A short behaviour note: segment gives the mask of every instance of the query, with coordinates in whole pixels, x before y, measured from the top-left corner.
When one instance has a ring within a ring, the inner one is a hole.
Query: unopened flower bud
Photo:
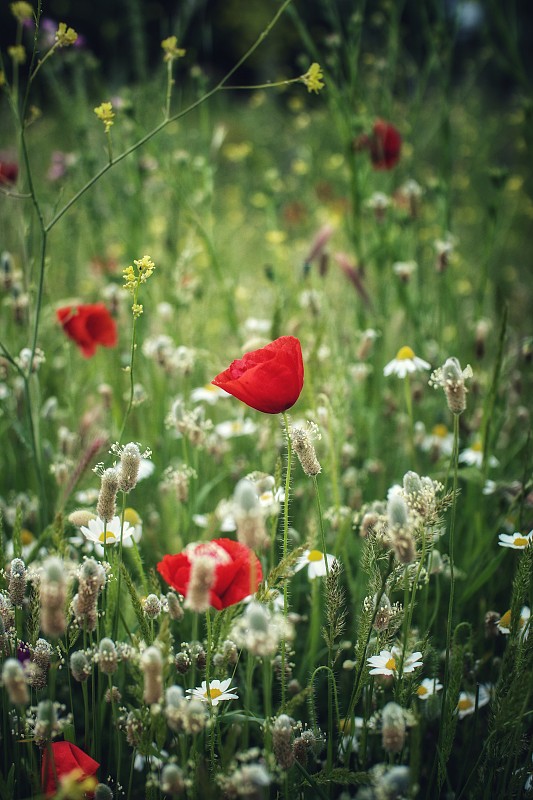
[[[444,391],[449,409],[455,415],[460,415],[466,409],[466,395],[468,390],[465,385],[466,380],[473,377],[473,373],[469,364],[463,371],[457,358],[451,357],[446,360],[443,366],[434,371],[430,377],[429,384],[435,388],[442,387]]]
[[[26,705],[29,701],[29,693],[23,669],[21,665],[17,659],[9,658],[4,662],[2,670],[2,681],[7,691],[10,702],[15,705]]]
[[[312,432],[316,435],[317,428],[313,427],[311,432],[300,428],[292,428],[291,433],[291,437],[294,450],[306,475],[311,476],[315,476],[321,471],[321,467],[316,455],[315,449],[311,439]]]
[[[84,652],[80,650],[72,653],[70,659],[70,667],[73,677],[79,682],[83,682],[87,680],[91,673],[91,665],[87,657]]]
[[[138,445],[134,443],[129,443],[122,448],[119,472],[119,482],[118,486],[121,492],[130,492],[137,484],[141,459],[141,455]]]
[[[281,769],[288,770],[293,765],[295,758],[292,742],[293,733],[292,722],[291,718],[285,714],[281,714],[275,721],[272,731],[272,741],[274,754],[277,762]]]
[[[102,783],[98,783],[94,790],[94,800],[113,800],[113,793],[109,786]]]
[[[72,603],[72,608],[75,615],[80,624],[90,631],[96,629],[98,596],[106,581],[106,576],[104,568],[93,557],[85,560],[78,571],[79,579],[78,593],[74,597]]]
[[[122,695],[117,686],[112,686],[108,688],[107,687],[104,697],[105,702],[109,704],[112,703],[116,704],[120,703],[122,699]]]
[[[76,510],[69,514],[68,519],[71,523],[77,527],[87,526],[90,521],[96,518],[95,514],[85,509],[79,509],[81,510]]]
[[[182,619],[185,614],[176,594],[172,592],[168,592],[166,596],[169,616],[173,619],[178,621]]]
[[[163,767],[161,778],[161,788],[164,793],[176,794],[182,793],[185,788],[185,783],[182,770],[176,764],[168,764]]]
[[[380,517],[376,512],[372,511],[364,514],[361,522],[360,529],[360,536],[365,539],[368,536],[374,531],[375,527],[380,521]]]
[[[393,753],[399,753],[404,747],[406,729],[404,712],[400,705],[393,702],[388,702],[384,707],[382,713],[382,745],[386,752]]]
[[[50,664],[53,649],[49,642],[42,638],[39,638],[31,649],[30,658],[31,663],[35,665],[36,669],[31,684],[34,688],[42,688],[46,685],[47,675]]]
[[[192,660],[188,654],[184,652],[180,652],[176,654],[174,661],[177,671],[181,674],[186,674],[192,664]]]
[[[235,488],[233,498],[237,513],[242,512],[246,514],[256,511],[260,506],[258,494],[255,485],[249,479],[245,478],[239,481]]]
[[[64,564],[59,558],[53,556],[44,561],[40,587],[40,625],[43,632],[46,636],[59,637],[64,633],[66,628],[65,606],[66,600],[66,578]]]
[[[114,642],[108,638],[102,638],[99,645],[98,654],[98,662],[101,672],[105,674],[112,674],[117,671],[118,663],[118,654]]]
[[[194,558],[192,564],[188,588],[184,606],[189,609],[198,613],[204,613],[210,606],[210,591],[215,582],[216,560],[208,556],[201,555]]]
[[[383,593],[380,599],[379,604],[373,625],[374,629],[378,631],[387,630],[392,614],[392,610],[390,601],[386,594]],[[374,605],[377,599],[375,595],[374,600]]]
[[[145,599],[143,603],[143,607],[145,615],[150,619],[154,619],[158,617],[161,612],[162,607],[161,602],[158,597],[154,594],[149,594]]]
[[[53,703],[49,700],[39,702],[37,709],[36,720],[34,730],[34,736],[36,743],[43,745],[43,744],[51,739],[57,728],[57,714]]]
[[[24,562],[19,558],[15,558],[11,561],[10,570],[10,577],[8,591],[9,596],[14,606],[21,607],[23,602],[26,588],[26,568]]]
[[[149,705],[159,702],[162,696],[163,690],[163,679],[162,672],[163,664],[161,654],[158,648],[154,646],[149,646],[142,654],[140,663],[144,676],[144,701]]]
[[[101,476],[101,484],[96,511],[99,518],[107,522],[113,519],[116,513],[116,497],[119,486],[119,470],[115,468],[107,468]]]
[[[408,509],[404,499],[398,492],[393,492],[389,498],[387,506],[387,513],[389,525],[394,528],[402,528],[406,526],[408,521]]]
[[[410,771],[408,766],[397,765],[399,766],[393,766],[390,770],[380,777],[375,786],[375,797],[383,798],[383,800],[397,800],[407,795],[410,783]]]
[[[412,535],[409,531],[398,531],[391,537],[391,547],[399,563],[406,565],[413,563],[416,557],[416,552],[414,539]]]

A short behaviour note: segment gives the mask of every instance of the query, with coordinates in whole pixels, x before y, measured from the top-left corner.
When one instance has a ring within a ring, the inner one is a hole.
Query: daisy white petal
[[[520,532],[516,532],[510,535],[502,533],[503,534],[499,534],[499,540],[498,545],[514,549],[524,549],[530,545],[533,539],[533,530],[526,535],[521,534]]]

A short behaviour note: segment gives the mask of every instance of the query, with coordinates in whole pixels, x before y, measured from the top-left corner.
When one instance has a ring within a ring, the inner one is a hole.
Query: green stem
[[[326,542],[321,505],[317,476],[312,475],[317,508],[322,551],[323,552],[326,575],[329,578],[329,567],[327,559],[326,546]]]
[[[285,427],[287,442],[287,460],[285,486],[284,508],[283,521],[283,537],[282,558],[286,559],[288,551],[289,506],[290,483],[291,475],[292,446],[290,432],[289,419],[286,411],[282,412]],[[281,700],[282,710],[285,706],[286,696],[286,641],[284,638],[281,643]],[[283,612],[285,623],[288,615],[287,580],[283,584],[284,606]]]
[[[442,695],[441,710],[441,719],[444,719],[446,704],[446,698],[449,684],[450,652],[452,632],[452,622],[455,582],[454,563],[454,539],[456,515],[458,479],[459,423],[459,415],[454,414],[454,440],[452,456],[452,460],[454,473],[453,478],[453,496],[449,543],[450,583],[450,591],[448,609],[446,637],[445,666]],[[441,744],[443,725],[439,729],[438,749],[440,750]]]
[[[373,626],[380,606],[380,602],[385,590],[387,581],[393,569],[394,555],[391,553],[389,557],[388,567],[383,576],[379,592],[377,596],[372,618],[369,627],[362,656],[359,664],[355,681],[346,715],[346,720],[351,720],[359,694],[363,671],[366,667],[366,655],[373,629]],[[346,753],[347,757],[349,757],[349,753]]]
[[[253,675],[255,664],[254,657],[248,650],[246,664],[244,703],[246,709],[251,715],[252,701],[252,689]],[[243,729],[242,742],[243,751],[249,748],[249,733],[250,729],[249,720],[249,715],[247,715],[246,721]]]
[[[129,368],[130,388],[128,404],[124,417],[118,440],[119,444],[122,442],[127,422],[133,406],[134,392],[134,366],[136,347],[136,324],[137,318],[135,313],[133,317]],[[134,291],[133,304],[136,305],[138,297],[138,283]]]

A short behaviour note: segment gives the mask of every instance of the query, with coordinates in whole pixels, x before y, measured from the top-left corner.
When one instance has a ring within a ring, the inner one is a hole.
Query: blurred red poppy
[[[212,382],[252,408],[265,413],[276,414],[291,408],[297,400],[303,387],[304,373],[303,359],[299,340],[291,336],[283,336],[262,348],[244,354],[242,358],[232,362],[228,369],[216,376]]]
[[[368,150],[374,169],[379,170],[388,170],[393,168],[398,162],[400,158],[402,138],[399,132],[393,125],[383,120],[379,119],[374,123],[371,135],[363,134],[354,139],[352,146],[355,151]]]
[[[399,161],[401,149],[401,136],[397,129],[389,123],[380,119],[374,123],[372,134],[369,140],[369,150],[371,159],[374,169],[379,170],[387,170],[393,168]]]
[[[114,347],[117,342],[117,332],[116,323],[103,303],[63,307],[57,310],[56,314],[67,336],[75,342],[81,350],[84,357],[88,358],[94,355],[97,345],[102,345],[106,347]]]
[[[81,782],[90,777],[95,775],[100,765],[77,746],[65,741],[51,743],[49,747],[44,749],[42,764],[42,787],[47,796],[51,797],[56,793],[60,779],[74,772],[77,773],[76,781]]]
[[[165,555],[156,567],[167,583],[186,597],[191,574],[192,564],[195,557],[204,556],[212,558],[215,562],[215,581],[210,591],[210,605],[220,610],[237,603],[256,591],[262,579],[262,570],[260,562],[254,552],[244,544],[225,538],[221,538],[207,542],[193,543],[188,545],[183,552],[173,555]]]
[[[17,181],[19,169],[17,163],[13,162],[7,162],[0,160],[0,185],[14,185]]]

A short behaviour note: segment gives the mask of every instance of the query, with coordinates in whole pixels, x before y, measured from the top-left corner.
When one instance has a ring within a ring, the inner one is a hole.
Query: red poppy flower
[[[399,161],[401,148],[401,136],[397,129],[389,123],[380,119],[374,123],[372,134],[369,138],[369,150],[371,159],[374,169],[379,170],[388,170],[394,167]]]
[[[167,583],[186,597],[191,574],[192,562],[196,556],[210,556],[215,562],[215,581],[210,591],[210,605],[219,610],[237,603],[256,591],[262,579],[262,570],[260,562],[254,552],[244,544],[225,538],[221,538],[208,542],[189,544],[182,553],[164,556],[157,566],[159,572]]]
[[[0,185],[12,185],[16,183],[18,175],[19,168],[17,163],[13,162],[6,162],[0,160]]]
[[[56,314],[67,336],[77,344],[86,358],[93,356],[99,344],[108,347],[113,347],[117,342],[117,331],[115,322],[103,303],[63,307],[57,310]]]
[[[43,755],[41,780],[44,791],[48,797],[52,797],[58,789],[59,779],[76,771],[78,775],[76,781],[80,782],[95,775],[100,765],[77,746],[66,741],[52,742],[49,749],[45,749]]]
[[[242,358],[232,362],[229,368],[215,377],[212,383],[258,411],[273,414],[282,412],[292,407],[297,400],[303,387],[304,371],[300,342],[297,338],[290,336],[283,336],[262,348],[251,352],[245,353]]]

